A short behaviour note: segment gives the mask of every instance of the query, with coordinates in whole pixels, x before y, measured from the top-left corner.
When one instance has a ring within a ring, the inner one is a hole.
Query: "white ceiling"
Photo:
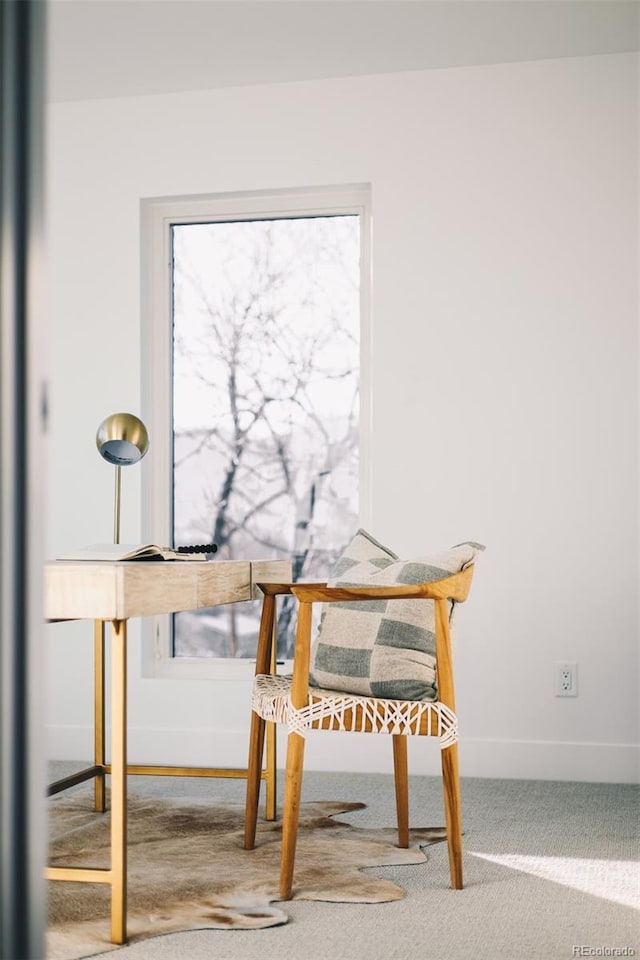
[[[52,102],[152,94],[222,87],[608,53],[639,49],[638,0],[389,0],[179,0],[49,0],[48,91]]]

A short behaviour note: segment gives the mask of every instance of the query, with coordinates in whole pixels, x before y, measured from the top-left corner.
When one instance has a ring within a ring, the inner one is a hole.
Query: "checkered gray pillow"
[[[436,700],[435,613],[433,600],[368,600],[353,602],[338,602],[324,605],[318,633],[312,649],[310,683],[315,686],[368,696],[410,700]],[[485,548],[480,544],[467,542],[426,558],[402,560],[363,530],[359,530],[342,555],[328,584],[332,586],[384,586],[435,581],[460,571],[473,561],[478,551]]]

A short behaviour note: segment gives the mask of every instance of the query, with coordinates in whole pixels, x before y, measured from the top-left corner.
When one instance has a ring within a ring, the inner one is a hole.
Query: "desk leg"
[[[111,872],[112,876],[111,897],[111,939],[113,943],[122,944],[126,942],[127,878],[127,803],[126,782],[127,746],[126,740],[127,724],[127,628],[126,619],[112,622],[112,707],[111,728],[112,732],[111,761]]]
[[[94,784],[95,798],[94,803],[96,811],[104,813],[106,808],[105,774],[104,770],[105,760],[105,713],[104,706],[105,684],[105,626],[103,621],[98,620],[94,621],[94,765],[101,770],[95,775]]]

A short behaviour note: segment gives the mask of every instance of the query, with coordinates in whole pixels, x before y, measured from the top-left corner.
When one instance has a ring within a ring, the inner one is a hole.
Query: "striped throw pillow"
[[[324,604],[317,637],[312,648],[310,683],[315,686],[373,697],[410,700],[435,700],[437,696],[435,648],[435,610],[433,600],[368,600]],[[435,581],[460,571],[474,560],[482,545],[468,541],[429,557],[402,560],[363,530],[359,530],[342,555],[328,584],[332,586],[385,586]]]

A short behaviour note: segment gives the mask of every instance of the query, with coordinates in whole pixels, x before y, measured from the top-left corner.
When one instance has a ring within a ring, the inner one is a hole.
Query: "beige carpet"
[[[270,906],[277,899],[281,825],[259,820],[255,851],[243,850],[244,809],[241,803],[213,803],[206,800],[158,800],[133,796],[129,798],[128,844],[129,858],[129,896],[128,929],[130,942],[174,931],[216,928],[252,929],[287,923],[286,904]],[[420,847],[445,838],[442,827],[411,831],[411,847],[405,851],[396,847],[395,829],[366,830],[332,819],[335,815],[362,808],[364,804],[321,801],[302,803],[293,899],[361,903],[379,903],[402,899],[404,890],[390,881],[361,873],[363,867],[422,863],[427,859]],[[50,881],[47,960],[68,960],[117,949],[109,940],[109,888],[102,885]],[[106,867],[109,863],[109,816],[93,812],[91,790],[55,797],[50,803],[50,864],[60,866]]]

